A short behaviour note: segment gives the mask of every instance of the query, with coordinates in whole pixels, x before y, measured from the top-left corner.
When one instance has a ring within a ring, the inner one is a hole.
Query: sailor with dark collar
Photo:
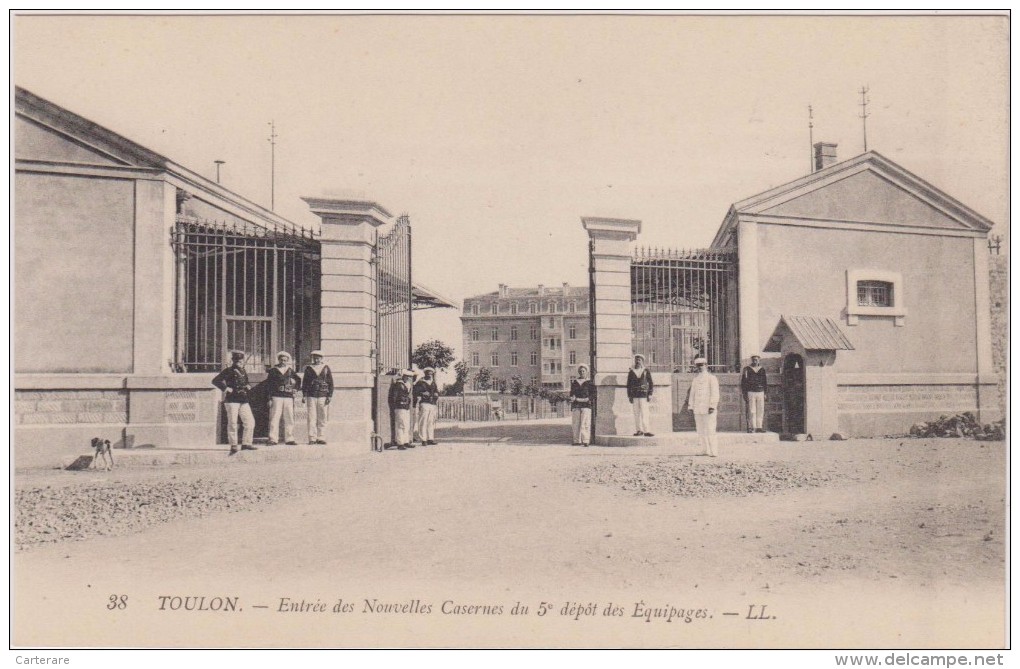
[[[594,388],[591,380],[587,378],[589,369],[584,364],[577,367],[577,378],[571,381],[569,398],[571,403],[573,435],[573,445],[582,445],[587,447],[590,443],[592,400],[594,396]]]
[[[417,429],[418,437],[422,445],[437,445],[434,436],[435,426],[438,414],[438,404],[439,390],[434,378],[435,370],[431,367],[427,367],[423,370],[424,378],[416,382],[413,389],[413,396],[414,404],[417,409]]]
[[[246,354],[241,351],[231,351],[232,364],[223,370],[212,380],[212,384],[225,393],[223,401],[228,420],[227,432],[231,455],[238,453],[238,423],[240,419],[242,430],[240,445],[241,450],[257,450],[253,443],[255,420],[249,404],[249,396],[251,388],[244,365]]]
[[[302,403],[306,403],[308,407],[308,415],[307,419],[309,444],[325,445],[326,441],[322,438],[328,418],[328,409],[334,390],[334,383],[330,368],[323,362],[324,358],[322,350],[315,350],[310,353],[311,363],[305,368],[302,380]]]
[[[650,426],[649,405],[654,389],[654,385],[651,373],[644,365],[645,357],[637,353],[634,357],[634,367],[628,371],[627,388],[628,398],[632,404],[636,428],[634,436],[642,436],[651,437]]]
[[[414,374],[410,369],[401,370],[400,380],[391,384],[388,396],[389,407],[392,413],[394,432],[394,437],[398,450],[415,447],[411,442],[411,422],[410,415],[412,404],[412,381]]]
[[[294,396],[301,383],[300,378],[290,365],[291,358],[288,352],[282,351],[277,354],[278,364],[270,369],[267,381],[270,389],[270,406],[269,445],[275,445],[279,436],[281,417],[283,422],[284,440],[287,445],[297,445],[293,434],[294,420]]]

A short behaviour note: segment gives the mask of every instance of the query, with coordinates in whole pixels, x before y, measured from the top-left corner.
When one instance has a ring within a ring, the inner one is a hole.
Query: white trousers
[[[238,426],[239,418],[242,428],[241,445],[252,445],[254,432],[255,422],[254,416],[248,403],[232,403],[225,403],[228,421],[227,431],[228,441],[231,446],[238,446]]]
[[[269,437],[269,442],[277,442],[279,438],[281,417],[283,423],[284,437],[283,441],[287,442],[294,441],[293,429],[294,425],[294,398],[271,397],[270,406],[270,414]]]
[[[748,428],[759,429],[763,428],[763,423],[765,408],[765,392],[748,392],[747,396]]]
[[[716,430],[718,413],[706,414],[695,413],[694,415],[697,431],[701,445],[705,454],[714,456],[718,455],[717,450],[717,437]]]
[[[411,441],[411,418],[409,409],[396,409],[393,411],[394,423],[394,435],[397,445],[408,445]]]
[[[422,402],[418,406],[417,425],[416,427],[419,439],[423,442],[430,441],[434,441],[435,426],[438,414],[438,407],[434,404]]]
[[[591,408],[578,408],[572,410],[573,443],[578,444],[590,444]]]
[[[308,429],[308,438],[310,442],[321,438],[328,419],[328,407],[326,403],[327,398],[323,397],[307,397],[306,402],[308,409],[307,421]]]
[[[646,398],[633,398],[633,409],[635,424],[635,432],[646,433],[650,432],[649,400]]]

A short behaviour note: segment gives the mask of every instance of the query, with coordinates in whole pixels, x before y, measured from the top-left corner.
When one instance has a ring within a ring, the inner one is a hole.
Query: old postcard
[[[973,664],[997,663],[1008,646],[1007,512],[1009,15],[35,14],[13,15],[13,84],[12,647],[23,648],[543,648],[873,649],[876,664],[923,664],[895,649],[958,650]]]

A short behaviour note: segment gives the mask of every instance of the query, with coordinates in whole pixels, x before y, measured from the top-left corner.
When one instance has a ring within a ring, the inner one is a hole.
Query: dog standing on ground
[[[91,440],[92,447],[96,451],[90,468],[96,468],[98,460],[102,455],[105,466],[105,470],[110,471],[113,467],[114,463],[112,453],[111,445],[110,441],[96,437]]]

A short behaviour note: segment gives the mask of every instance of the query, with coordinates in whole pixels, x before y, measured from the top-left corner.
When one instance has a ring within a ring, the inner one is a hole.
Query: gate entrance
[[[803,358],[799,355],[790,353],[783,359],[782,376],[783,400],[783,417],[784,431],[793,434],[800,434],[805,432],[805,372]]]
[[[653,372],[687,372],[693,370],[693,359],[706,356],[711,370],[722,372],[739,371],[736,253],[728,250],[676,250],[643,248],[636,251],[631,263],[631,308],[633,352],[645,354],[646,364]]]
[[[375,269],[375,334],[375,387],[372,410],[376,439],[373,448],[381,448],[381,442],[393,443],[393,423],[388,404],[388,388],[395,381],[400,370],[411,367],[412,337],[412,311],[414,300],[411,266],[411,228],[408,216],[404,215],[398,218],[393,227],[386,235],[377,236],[373,257]]]
[[[174,355],[171,368],[178,373],[216,373],[229,363],[231,349],[246,352],[245,367],[254,385],[265,379],[267,368],[275,363],[275,352],[283,349],[292,355],[295,366],[306,360],[310,351],[318,347],[320,336],[320,245],[311,232],[300,228],[262,227],[247,223],[231,223],[178,216],[170,238],[176,261]],[[256,437],[266,437],[269,428],[265,389],[255,385],[251,406],[256,418]],[[225,426],[219,436],[225,442]]]

